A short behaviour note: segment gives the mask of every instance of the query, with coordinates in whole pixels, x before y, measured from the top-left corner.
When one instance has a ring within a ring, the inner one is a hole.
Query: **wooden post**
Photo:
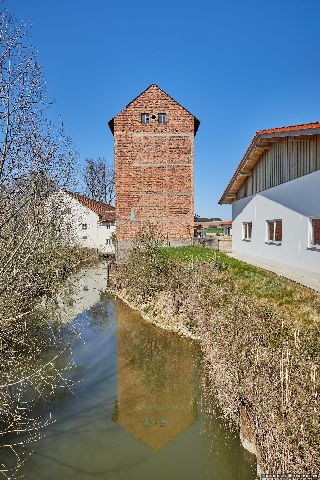
[[[110,261],[107,265],[107,287],[111,286],[110,285],[110,270],[111,266]]]

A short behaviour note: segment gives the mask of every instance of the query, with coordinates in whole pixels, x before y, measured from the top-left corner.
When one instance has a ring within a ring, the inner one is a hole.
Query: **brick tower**
[[[152,84],[131,102],[108,123],[114,137],[115,174],[116,208],[116,232],[119,256],[124,255],[132,241],[147,224],[154,224],[170,245],[188,245],[192,243],[194,214],[194,138],[200,123],[194,116],[156,85]]]

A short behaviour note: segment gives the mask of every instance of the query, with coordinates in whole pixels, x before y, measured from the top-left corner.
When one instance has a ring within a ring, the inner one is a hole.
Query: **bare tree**
[[[84,178],[86,193],[92,198],[96,200],[106,202],[104,203],[112,204],[114,199],[114,170],[112,166],[107,163],[105,157],[98,157],[97,160],[91,158],[87,158],[86,161],[84,174]]]
[[[19,23],[4,9],[0,14],[0,453],[8,449],[16,460],[15,471],[23,460],[18,450],[23,442],[21,436],[29,440],[37,436],[40,426],[29,413],[30,403],[25,402],[25,391],[32,385],[37,389],[49,381],[51,391],[64,381],[64,377],[59,371],[55,359],[64,349],[58,341],[59,333],[53,321],[58,320],[54,308],[49,312],[50,322],[46,315],[43,300],[58,288],[60,279],[67,275],[80,260],[82,253],[74,249],[69,242],[68,234],[62,221],[64,206],[55,205],[55,210],[48,212],[48,199],[58,190],[72,185],[77,156],[71,142],[62,125],[57,129],[47,120],[46,113],[48,106],[42,69],[38,64],[34,48],[29,45],[28,35],[29,27]],[[55,352],[45,368],[37,360],[45,348],[53,348]],[[6,465],[0,459],[0,477],[13,478]]]

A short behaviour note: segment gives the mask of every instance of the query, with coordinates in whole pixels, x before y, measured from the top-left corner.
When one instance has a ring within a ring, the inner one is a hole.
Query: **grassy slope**
[[[229,273],[236,282],[238,290],[248,295],[263,299],[268,299],[280,308],[284,308],[295,318],[299,317],[299,320],[308,323],[315,320],[320,321],[320,295],[316,292],[290,280],[228,256],[220,252],[205,248],[196,246],[190,247],[179,247],[162,249],[162,255],[178,261],[189,261],[199,262],[199,269],[202,262],[214,262],[218,264],[220,270],[224,270]],[[319,315],[315,316],[315,310]]]
[[[206,228],[206,232],[208,233],[212,233],[221,234],[223,233],[223,229],[222,228],[214,227],[208,227],[210,228]]]
[[[206,228],[206,232],[209,233],[214,233],[221,234],[219,233],[223,234],[223,228],[213,227],[208,227],[210,228]]]

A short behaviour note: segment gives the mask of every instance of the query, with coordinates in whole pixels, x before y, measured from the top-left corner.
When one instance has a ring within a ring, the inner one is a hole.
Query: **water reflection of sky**
[[[254,478],[251,464],[237,439],[228,436],[229,432],[221,423],[201,411],[199,381],[201,373],[199,353],[193,344],[145,323],[140,317],[121,302],[105,296],[100,292],[106,284],[99,274],[99,267],[86,273],[96,279],[80,276],[78,299],[71,306],[73,312],[81,311],[72,325],[81,332],[81,338],[76,339],[73,345],[72,359],[75,365],[73,373],[76,380],[73,390],[55,398],[51,406],[57,421],[46,430],[46,437],[33,446],[34,452],[24,467],[25,478],[55,480],[61,479],[156,480],[184,479],[249,480]],[[68,318],[72,313],[65,311]],[[65,363],[71,358],[64,358]]]

